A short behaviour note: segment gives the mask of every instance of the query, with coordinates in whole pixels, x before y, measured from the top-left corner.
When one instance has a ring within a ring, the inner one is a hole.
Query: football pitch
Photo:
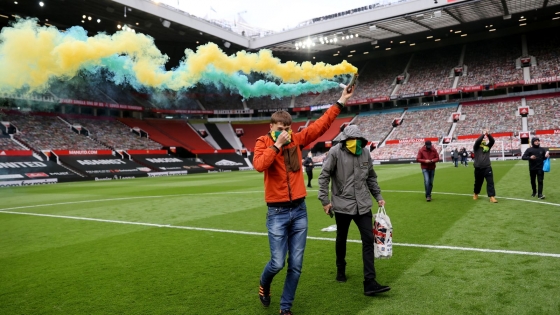
[[[268,309],[263,308],[258,299],[259,277],[270,256],[265,224],[266,210],[263,188],[263,175],[255,171],[247,171],[100,182],[84,182],[0,189],[0,314],[277,314],[286,268],[275,278],[272,287],[272,303]],[[306,200],[309,218],[309,232],[302,273],[292,311],[299,314],[560,314],[560,189],[559,162],[553,159],[550,173],[545,174],[545,200],[532,198],[527,161],[492,161],[498,204],[491,204],[485,194],[486,184],[478,201],[472,199],[474,177],[472,163],[468,167],[437,164],[432,202],[425,202],[422,172],[418,164],[384,165],[375,167],[387,210],[393,224],[393,258],[374,261],[379,283],[393,287],[391,291],[372,297],[363,296],[361,250],[357,228],[352,222],[347,253],[347,283],[336,283],[334,242],[335,232],[321,232],[335,222],[323,212],[317,197],[318,168]]]

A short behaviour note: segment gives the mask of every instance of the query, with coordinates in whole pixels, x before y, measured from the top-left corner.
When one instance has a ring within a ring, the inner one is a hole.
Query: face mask
[[[489,152],[490,148],[487,146],[486,145],[486,141],[482,141],[481,146],[483,148],[483,152],[485,153]]]
[[[278,137],[282,132],[277,130],[275,131],[271,131],[270,133],[274,141],[276,141]],[[289,137],[287,142],[284,144],[287,144],[291,142],[292,130],[290,129],[289,128],[288,133]]]
[[[353,154],[357,156],[360,156],[362,153],[362,148],[361,143],[362,141],[358,139],[353,139],[355,140],[347,140],[346,143],[346,148]]]

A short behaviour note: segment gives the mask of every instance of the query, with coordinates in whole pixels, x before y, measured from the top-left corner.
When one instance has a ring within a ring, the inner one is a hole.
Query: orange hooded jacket
[[[259,137],[256,142],[253,160],[253,166],[259,172],[264,172],[265,200],[268,203],[277,203],[290,202],[302,198],[306,196],[303,173],[301,169],[302,154],[301,150],[324,134],[330,127],[333,122],[341,111],[341,108],[337,105],[333,105],[316,121],[300,132],[292,133],[292,139],[290,143],[282,147],[278,153],[273,147],[275,142],[269,134]]]

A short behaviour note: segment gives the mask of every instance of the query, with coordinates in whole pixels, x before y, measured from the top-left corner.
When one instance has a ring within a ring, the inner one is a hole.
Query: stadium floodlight
[[[441,17],[442,15],[441,11],[435,11],[434,13],[434,17]]]
[[[371,31],[376,30],[377,29],[376,25],[370,25],[369,28]]]
[[[229,48],[230,48],[231,44],[230,42],[226,41],[224,43],[224,47]]]
[[[162,23],[163,26],[167,28],[169,28],[171,24],[171,22],[167,20],[163,20]]]

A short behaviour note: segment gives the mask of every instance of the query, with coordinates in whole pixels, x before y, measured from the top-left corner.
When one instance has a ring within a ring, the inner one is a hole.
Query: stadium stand
[[[319,105],[334,104],[339,98],[341,94],[342,89],[338,87],[336,88],[325,91],[318,96],[318,97],[314,99],[311,105]]]
[[[239,128],[243,129],[244,135],[240,137],[241,142],[246,149],[253,152],[255,144],[257,138],[268,133],[270,130],[270,124],[268,120],[267,122],[251,123],[240,123],[232,124],[234,131]]]
[[[149,124],[148,124],[146,120],[142,120],[130,118],[121,118],[117,119],[131,128],[139,128],[148,134],[148,136],[150,139],[159,143],[165,147],[182,147],[185,145],[180,141],[170,137],[158,129]]]
[[[397,127],[394,132],[390,135],[390,139],[402,139],[419,138],[436,137],[440,138],[445,136],[449,133],[452,123],[447,121],[456,110],[458,105],[451,105],[443,108],[431,109],[428,107],[423,107],[413,108],[406,111],[402,124]]]
[[[27,150],[27,149],[19,145],[13,141],[12,140],[11,138],[7,137],[1,137],[0,135],[0,151],[9,150]]]
[[[316,103],[315,100],[318,99],[319,95],[320,94],[310,93],[308,94],[303,94],[296,97],[295,98],[294,103],[294,107],[302,107],[314,105]]]
[[[198,98],[201,103],[205,109],[210,110],[228,109],[235,110],[242,110],[244,109],[241,95],[219,94],[200,94]]]
[[[112,149],[127,150],[157,150],[161,149],[161,145],[156,142],[132,132],[132,129],[117,120],[110,118],[102,118],[100,117],[96,119],[90,118],[76,118],[66,117],[65,120],[72,124],[76,124],[80,125],[88,130],[91,137]]]
[[[549,148],[560,148],[560,134],[557,134],[553,135],[538,135],[542,147]]]
[[[107,149],[107,147],[92,140],[71,130],[71,127],[56,116],[44,113],[40,115],[19,115],[12,113],[7,115],[7,119],[18,128],[18,133],[15,137],[22,140],[31,147],[36,150],[100,150]]]
[[[509,37],[478,42],[467,45],[466,50],[464,63],[467,67],[467,75],[460,78],[458,86],[465,86],[486,85],[501,82],[508,82],[523,79],[522,70],[516,68],[516,59],[521,56],[521,44],[519,35],[513,37]]]
[[[534,111],[534,115],[530,115],[527,117],[528,129],[533,131],[536,130],[541,130],[560,129],[560,98],[556,97],[557,98],[550,98],[527,100],[527,105]]]
[[[558,53],[558,47],[560,47],[560,37],[555,31],[550,33],[542,34],[531,34],[534,36],[528,36],[527,39],[528,53],[536,58],[537,66],[530,68],[530,72],[531,78],[540,78],[557,76],[560,71],[560,57]]]
[[[184,109],[199,110],[201,109],[199,103],[197,102],[197,98],[196,94],[181,93],[172,91],[154,91],[148,95],[147,101],[154,107],[161,109]]]
[[[522,130],[522,125],[521,118],[515,115],[519,105],[522,104],[518,101],[512,101],[508,102],[498,102],[486,104],[468,105],[463,104],[461,108],[461,114],[465,116],[465,120],[459,121],[457,124],[454,134],[455,137],[459,135],[466,135],[479,134],[484,130],[488,129],[490,133],[511,132]]]
[[[292,97],[285,97],[281,99],[273,99],[269,97],[260,97],[258,98],[251,98],[246,101],[248,108],[255,109],[277,109],[282,108],[286,109],[290,107],[292,99]]]
[[[193,130],[185,121],[179,120],[170,120],[148,119],[144,121],[151,126],[165,134],[170,138],[178,140],[185,148],[194,153],[200,152],[211,153],[215,151],[216,149],[203,140],[198,133]]]
[[[454,77],[449,77],[452,73],[452,69],[458,64],[461,52],[461,46],[452,46],[442,50],[423,52],[414,55],[412,62],[408,70],[410,76],[407,82],[399,90],[399,94],[415,93],[448,88],[452,87]]]
[[[390,96],[395,86],[393,83],[397,77],[397,76],[402,74],[408,61],[409,55],[405,56],[399,56],[371,61],[370,61],[360,73],[359,78],[359,83],[355,93],[352,99],[362,99],[386,96]]]
[[[392,121],[402,115],[402,110],[396,111],[398,112],[392,111],[385,114],[383,111],[372,114],[361,114],[357,116],[353,123],[359,125],[360,129],[364,134],[369,141],[375,141],[379,142],[385,139],[392,129]]]
[[[403,143],[386,145],[382,147],[378,148],[371,152],[372,159],[377,160],[400,160],[398,159],[414,160],[415,161],[418,151],[424,144],[423,142],[415,142],[413,143]],[[441,147],[437,144],[433,142],[433,147],[441,154]]]

